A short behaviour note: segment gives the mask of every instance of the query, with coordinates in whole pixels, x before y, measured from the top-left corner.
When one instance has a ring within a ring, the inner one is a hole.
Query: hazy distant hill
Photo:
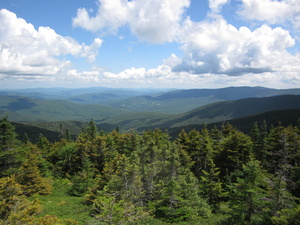
[[[273,89],[261,87],[226,87],[228,88],[212,89],[199,89],[179,90],[171,91],[160,95],[155,98],[155,100],[160,100],[190,98],[209,97],[213,97],[214,99],[218,99],[226,101],[227,100],[235,100],[254,97],[267,97],[271,96],[280,95],[294,94],[299,95],[300,93],[300,89]]]
[[[118,126],[124,130],[133,128],[138,130],[153,129],[157,127],[169,129],[176,127],[181,127],[189,125],[205,124],[234,119],[266,112],[270,111],[292,109],[300,109],[300,95],[286,95],[282,96],[278,96],[262,98],[253,98],[230,101],[219,102],[200,107],[182,114],[172,115],[149,113],[145,114],[141,113],[132,113],[119,115],[106,120],[101,123],[104,126]]]
[[[269,128],[273,125],[274,127],[279,125],[279,123],[285,126],[291,125],[295,126],[299,126],[300,113],[300,109],[287,109],[285,110],[280,110],[270,111],[262,113],[235,119],[226,120],[214,123],[206,124],[208,128],[220,127],[228,122],[238,129],[246,133],[250,132],[252,128],[254,123],[257,122],[260,126],[263,124],[264,120]],[[190,131],[193,129],[199,130],[203,128],[204,124],[191,124],[189,125],[176,127],[168,129],[168,131],[172,136],[176,136],[181,130]]]
[[[75,89],[67,88],[39,88],[17,89],[4,89],[0,90],[0,95],[6,96],[17,97],[21,96],[30,98],[35,99],[43,99],[62,100],[66,100],[82,104],[101,104],[104,102],[112,101],[129,98],[142,95],[150,95],[159,93],[170,89],[141,89],[137,88],[133,89],[123,88],[117,88],[95,87],[91,87],[89,88],[73,88]]]
[[[277,125],[280,120],[284,125],[295,124],[300,116],[300,95],[286,95],[282,96],[278,96],[262,98],[252,98],[239,100],[219,102],[200,107],[185,113],[176,115],[172,114],[167,114],[152,112],[123,112],[107,119],[101,121],[97,121],[99,129],[102,129],[107,132],[112,130],[117,127],[122,131],[127,131],[131,129],[135,130],[139,132],[149,129],[161,128],[169,130],[170,134],[175,135],[183,129],[190,130],[195,128],[200,130],[204,123],[211,127],[215,125],[219,126],[224,122],[228,121],[238,128],[245,132],[249,131],[255,121],[262,123],[263,119],[269,124]],[[17,126],[17,130],[21,139],[27,131],[32,139],[42,133],[48,138],[52,140],[56,140],[68,129],[71,135],[78,135],[82,128],[87,127],[88,123],[83,121],[66,121],[41,122],[37,121],[22,123]],[[33,101],[26,104],[21,104],[17,107],[13,105],[7,106],[14,110],[24,112],[32,110],[38,106],[32,105],[37,101]],[[85,105],[85,110],[89,111],[90,105]],[[76,108],[79,105],[75,104]]]
[[[300,89],[274,89],[259,87],[232,87],[217,89],[200,89],[178,90],[169,91],[166,89],[132,89],[110,88],[96,87],[94,88],[81,88],[77,89],[57,88],[38,88],[30,89],[8,90],[0,90],[0,95],[10,97],[28,97],[37,100],[63,100],[70,101],[74,103],[85,104],[99,104],[111,107],[125,109],[131,111],[135,111],[142,112],[146,111],[155,112],[170,113],[174,114],[183,113],[201,106],[216,102],[257,97],[266,97],[291,94],[292,95],[300,95]]]
[[[32,89],[1,91],[5,94],[0,95],[0,116],[8,115],[9,120],[17,122],[31,122],[21,124],[21,137],[25,136],[23,131],[28,129],[30,133],[48,132],[49,137],[57,139],[67,127],[72,135],[77,135],[87,122],[93,119],[104,131],[109,131],[117,127],[122,131],[133,129],[139,131],[157,128],[168,129],[173,131],[185,127],[196,127],[202,124],[217,123],[242,118],[239,127],[250,127],[244,117],[255,118],[252,116],[265,113],[275,121],[285,121],[286,114],[280,115],[278,110],[291,110],[300,109],[300,89],[293,89],[281,90],[258,87],[232,87],[220,89],[203,89],[179,90],[159,93],[154,90],[128,90],[99,88],[85,89]],[[81,104],[63,100],[47,99],[59,96],[73,101],[82,102]],[[297,116],[297,110],[288,116],[294,121]],[[147,92],[152,95],[143,95],[130,98],[126,97]],[[84,104],[87,102],[94,103],[103,101],[103,105],[95,104]],[[26,95],[35,97],[30,99]],[[34,127],[39,128],[34,132]],[[39,97],[40,93],[44,95]],[[25,129],[26,125],[30,127]]]
[[[10,120],[15,121],[53,121],[76,120],[85,121],[93,119],[96,120],[101,120],[123,113],[127,112],[127,110],[100,105],[83,105],[70,102],[62,100],[45,100],[33,99],[26,97],[16,97],[0,96],[0,115],[8,115]]]
[[[186,112],[195,108],[216,102],[249,98],[258,97],[266,97],[282,95],[300,95],[300,89],[288,89],[286,90],[272,89],[260,87],[227,87],[229,88],[213,89],[200,89],[178,90],[168,92],[155,95],[156,96],[139,96],[109,103],[110,106],[125,108],[134,111],[147,111],[169,113],[181,113]]]
[[[80,95],[73,96],[69,98],[66,99],[66,100],[82,104],[104,104],[111,105],[110,102],[121,101],[130,98],[142,95],[157,93],[154,90],[150,91],[145,90],[144,92],[136,90],[129,90],[115,89],[111,89],[113,90],[109,90],[98,92],[88,93]]]

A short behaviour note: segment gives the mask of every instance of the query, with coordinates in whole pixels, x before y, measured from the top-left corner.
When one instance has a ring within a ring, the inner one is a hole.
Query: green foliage
[[[215,167],[215,165],[212,161],[210,164],[210,168],[208,171],[202,170],[203,175],[200,178],[200,187],[201,195],[206,199],[208,203],[212,208],[215,212],[219,210],[219,206],[222,198],[223,196],[223,190],[222,183],[220,179],[220,173],[219,169]]]
[[[81,161],[82,161],[80,157],[81,155],[79,150],[77,147],[76,143],[72,142],[68,142],[64,140],[61,140],[61,142],[56,142],[52,147],[48,156],[49,163],[50,162],[53,166],[53,174],[57,177],[64,178],[68,175],[73,175],[80,170],[81,165]]]
[[[53,190],[51,194],[43,196],[37,195],[30,197],[30,199],[39,199],[40,203],[43,207],[43,210],[39,216],[43,220],[44,217],[51,221],[63,220],[64,221],[75,220],[79,222],[79,224],[85,224],[93,218],[90,215],[89,206],[83,204],[84,197],[69,196],[69,188],[71,184],[69,180],[65,179],[60,180],[56,180],[53,184]],[[48,222],[49,225],[56,224]]]
[[[14,154],[6,156],[2,159],[13,159],[6,171],[12,173],[13,177],[2,174],[0,181],[0,212],[3,223],[18,224],[19,219],[24,224],[156,224],[297,224],[299,213],[298,201],[300,185],[299,179],[300,147],[299,128],[291,126],[285,127],[281,125],[267,130],[265,125],[259,126],[255,123],[249,136],[227,123],[219,129],[210,130],[205,126],[200,130],[182,131],[176,140],[172,140],[168,134],[159,129],[145,131],[141,135],[134,132],[123,133],[117,129],[109,133],[98,132],[95,124],[92,120],[75,141],[63,138],[53,144],[43,136],[39,136],[39,142],[35,145],[28,142],[22,144],[15,142],[6,151]]]
[[[242,169],[242,165],[247,163],[250,159],[252,155],[252,149],[253,143],[248,135],[245,134],[232,128],[225,130],[225,136],[220,142],[218,147],[219,151],[216,156],[216,165],[220,170],[223,177],[227,173],[229,174],[235,170],[239,170]]]
[[[52,187],[50,181],[50,179],[43,177],[41,175],[40,171],[38,167],[38,152],[34,152],[34,149],[31,149],[27,154],[27,156],[24,162],[19,169],[16,178],[18,182],[22,185],[24,192],[25,196],[30,196],[34,194],[46,195],[50,193],[51,193]]]
[[[80,104],[78,104],[62,100],[31,99],[27,98],[19,97],[10,97],[0,96],[2,98],[1,100],[9,102],[6,106],[0,105],[0,109],[5,110],[11,119],[15,121],[65,121],[70,120],[89,121],[92,117],[96,120],[101,120],[108,117],[121,114],[128,111],[124,109],[119,109],[107,106],[99,105],[85,105],[84,107]],[[20,107],[19,101],[26,101],[31,103],[29,107]],[[13,104],[13,108],[8,106]]]
[[[12,149],[15,145],[16,141],[16,133],[14,132],[14,128],[12,124],[8,121],[8,117],[6,116],[7,117],[2,117],[0,121],[0,152],[5,152]]]
[[[88,158],[85,158],[83,161],[82,171],[77,174],[73,175],[71,179],[72,185],[69,190],[69,193],[72,195],[77,196],[81,196],[88,191],[88,187],[89,188],[92,186],[94,177],[94,169],[91,162],[90,162]]]
[[[266,181],[266,175],[260,166],[260,162],[256,160],[250,159],[250,161],[242,165],[241,171],[236,171],[232,174],[236,177],[236,181],[228,186],[229,192],[228,194],[231,211],[229,220],[234,224],[263,224],[266,222],[264,220],[267,212],[268,204],[264,199],[266,199],[267,194],[266,192],[268,184]]]
[[[104,222],[106,224],[123,224],[133,222],[137,222],[146,219],[149,215],[142,207],[138,207],[134,206],[131,202],[123,200],[118,200],[117,193],[109,194],[110,193],[101,192],[96,200],[95,198],[93,205],[94,217],[96,221]]]
[[[14,126],[8,120],[8,116],[1,118],[0,123],[0,177],[11,175],[15,173],[17,168],[20,164],[22,160],[22,152],[20,148],[17,144],[17,140],[16,138],[17,134],[14,131]]]
[[[7,177],[3,178],[0,178],[0,224],[30,224],[30,222],[34,221],[34,217],[39,213],[40,213],[42,209],[40,205],[38,200],[30,201],[26,198],[23,194],[22,186],[16,182],[15,177]]]
[[[298,205],[297,207],[289,209],[284,209],[280,211],[279,210],[279,215],[277,216],[272,217],[271,220],[272,224],[277,225],[299,225],[300,223],[300,206]]]
[[[161,191],[161,197],[149,203],[154,209],[154,213],[156,217],[168,222],[172,222],[182,221],[199,217],[199,216],[204,217],[208,217],[212,214],[210,208],[206,202],[202,199],[195,193],[190,193],[194,190],[188,189],[182,190],[183,187],[179,181],[170,180]],[[185,187],[188,188],[188,185]]]

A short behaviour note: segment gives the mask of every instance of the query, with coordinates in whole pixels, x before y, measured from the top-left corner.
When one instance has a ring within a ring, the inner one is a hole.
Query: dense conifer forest
[[[158,129],[145,131],[140,134],[129,132],[123,133],[116,129],[108,134],[98,129],[93,120],[74,140],[66,130],[59,141],[52,143],[40,134],[38,143],[33,144],[26,134],[23,141],[18,141],[13,126],[7,117],[2,117],[0,123],[0,224],[155,224],[300,224],[300,126],[289,126],[285,127],[280,124],[269,128],[265,123],[254,123],[249,135],[238,130],[229,123],[211,129],[204,128],[187,132],[182,130],[176,138],[171,139],[167,132]]]

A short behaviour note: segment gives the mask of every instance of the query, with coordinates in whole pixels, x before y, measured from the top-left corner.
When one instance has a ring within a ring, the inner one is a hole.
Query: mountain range
[[[49,132],[49,137],[54,138],[62,134],[63,130],[68,129],[72,135],[77,135],[83,127],[87,126],[87,122],[93,119],[102,130],[109,131],[117,127],[122,131],[135,130],[139,132],[145,130],[158,128],[167,129],[176,134],[181,128],[190,129],[208,124],[219,124],[230,121],[243,129],[249,129],[251,123],[255,122],[254,117],[258,121],[263,119],[272,123],[287,121],[287,114],[291,123],[295,124],[300,116],[300,89],[274,89],[259,87],[229,87],[220,89],[201,89],[179,90],[153,89],[146,90],[140,89],[122,89],[100,88],[72,89],[59,88],[51,89],[42,89],[0,90],[0,116],[8,115],[9,120],[16,122],[16,131],[24,136],[24,132],[33,134],[34,127],[36,132],[45,133]]]

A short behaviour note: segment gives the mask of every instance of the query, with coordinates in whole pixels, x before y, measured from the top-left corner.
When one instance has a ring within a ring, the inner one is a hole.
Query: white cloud
[[[131,3],[123,0],[99,0],[99,6],[97,14],[95,17],[91,17],[87,9],[83,8],[78,9],[77,15],[73,20],[73,27],[81,27],[85,29],[93,32],[104,29],[108,29],[110,31],[115,31],[121,26],[127,23],[128,10],[130,7]]]
[[[94,60],[102,43],[101,39],[95,39],[93,44],[89,46],[83,44],[79,44],[73,39],[69,37],[63,37],[59,35],[52,29],[48,27],[39,27],[37,31],[32,24],[28,23],[23,18],[17,18],[16,14],[13,13],[3,8],[0,12],[0,73],[5,74],[16,74],[14,75],[27,74],[35,75],[39,74],[43,75],[58,74],[65,72],[71,65],[70,61],[66,60],[61,60],[57,57],[71,55],[78,57],[85,57],[90,61]]]
[[[296,27],[300,27],[300,4],[299,0],[283,0],[279,1],[275,0],[242,0],[242,5],[239,14],[247,19],[263,21],[272,24],[287,22],[292,22]]]
[[[137,68],[131,67],[133,68],[127,69],[125,70],[117,74],[116,74],[109,72],[104,72],[103,75],[107,78],[121,80],[130,80],[134,79],[138,80],[139,79],[143,79],[145,76],[146,71],[145,68]]]
[[[178,39],[185,53],[185,57],[182,63],[173,68],[174,71],[188,71],[195,74],[210,73],[234,75],[239,75],[247,73],[258,73],[281,70],[282,62],[286,62],[289,66],[292,61],[300,59],[289,54],[286,49],[295,45],[295,40],[290,36],[289,32],[278,27],[273,29],[266,25],[260,27],[253,31],[245,27],[237,28],[229,24],[223,19],[218,19],[214,21],[194,22],[187,20]]]
[[[190,2],[189,0],[136,0],[130,10],[129,24],[133,33],[143,40],[154,43],[162,43],[166,41],[172,41],[174,37],[177,33],[181,22],[185,7],[186,8],[189,6]]]
[[[98,82],[112,82],[120,84],[132,85],[136,84],[148,86],[169,86],[182,88],[199,87],[204,87],[245,86],[265,86],[281,88],[292,87],[297,87],[300,83],[300,78],[298,75],[300,71],[300,55],[291,55],[286,49],[295,45],[295,40],[290,36],[289,32],[279,27],[275,28],[264,25],[254,30],[244,27],[237,28],[229,24],[223,18],[217,18],[219,19],[200,22],[194,22],[188,19],[186,20],[176,38],[177,43],[181,43],[185,55],[182,59],[173,54],[160,65],[156,68],[146,70],[144,67],[138,68],[133,67],[118,73],[105,72],[94,79]]]
[[[99,0],[99,8],[95,17],[90,16],[87,9],[83,8],[78,9],[77,15],[73,20],[73,27],[81,27],[87,30],[93,31],[110,32],[116,32],[121,27],[127,25],[130,27],[132,33],[142,40],[152,43],[161,43],[171,41],[176,34],[181,23],[184,11],[190,4],[190,0],[137,0],[133,1],[123,0]]]
[[[225,4],[229,2],[229,0],[209,0],[209,6],[212,11],[216,13],[218,13],[221,9],[221,7]]]

